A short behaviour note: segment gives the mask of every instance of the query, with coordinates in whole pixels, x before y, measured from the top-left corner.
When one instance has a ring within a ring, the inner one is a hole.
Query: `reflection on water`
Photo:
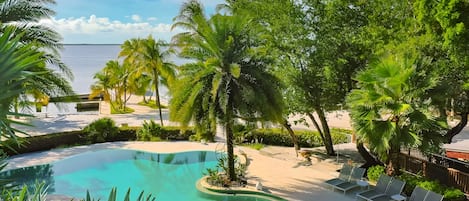
[[[55,191],[54,185],[54,181],[53,177],[54,173],[51,164],[46,164],[48,165],[43,165],[20,168],[15,170],[9,171],[0,172],[0,178],[4,179],[8,179],[13,181],[12,185],[19,185],[17,186],[27,185],[32,188],[36,182],[44,182],[46,186],[48,186],[50,193]]]
[[[198,193],[194,186],[196,181],[203,176],[203,172],[208,168],[212,168],[216,166],[217,160],[217,154],[214,152],[190,152],[163,154],[126,150],[103,150],[101,151],[89,152],[67,158],[52,164],[43,165],[23,168],[2,172],[0,174],[0,178],[11,178],[15,180],[15,184],[21,185],[26,184],[31,185],[38,181],[44,182],[49,186],[48,191],[49,194],[56,194],[67,195],[72,197],[83,198],[88,190],[97,198],[105,198],[112,187],[117,187],[122,193],[131,186],[132,197],[136,197],[140,191],[156,194],[159,200],[168,200],[179,197],[179,200],[198,200],[203,201],[211,199],[198,198]],[[179,192],[185,192],[183,195]]]

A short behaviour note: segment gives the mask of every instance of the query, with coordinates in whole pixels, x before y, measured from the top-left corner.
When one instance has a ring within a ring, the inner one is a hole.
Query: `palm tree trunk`
[[[229,118],[225,126],[226,136],[227,149],[228,159],[228,174],[231,181],[235,181],[236,180],[236,176],[234,166],[234,153],[233,149],[234,149],[233,139],[232,122],[231,118]]]
[[[126,104],[128,99],[127,98],[127,85],[126,81],[127,83],[127,78],[125,78],[124,83],[124,98],[123,107],[125,108],[123,108],[125,112],[126,106]]]
[[[295,149],[296,156],[298,157],[298,152],[301,148],[298,141],[298,137],[295,134],[291,127],[291,126],[286,119],[284,119],[282,125],[282,126],[286,128],[289,134],[292,137],[292,141],[294,145]]]
[[[384,165],[378,158],[373,155],[364,147],[363,142],[358,142],[356,146],[359,153],[365,161],[365,164],[364,164],[360,167],[367,168],[377,165]]]
[[[399,117],[395,115],[394,119],[395,119],[394,125],[395,124],[396,139],[390,141],[390,148],[388,151],[388,156],[386,169],[386,173],[391,176],[398,175],[399,175],[400,171],[399,157],[400,151],[400,143],[398,139],[400,138],[401,134],[401,132],[399,122]]]
[[[162,116],[161,104],[160,99],[159,90],[158,86],[159,88],[158,78],[158,74],[156,70],[157,69],[153,69],[154,76],[155,90],[155,95],[156,99],[159,112],[159,114],[161,126],[164,126]]]
[[[391,147],[388,154],[389,157],[386,168],[386,173],[391,176],[398,175],[400,174],[400,160],[399,162],[400,147],[398,143],[397,145],[391,142]]]

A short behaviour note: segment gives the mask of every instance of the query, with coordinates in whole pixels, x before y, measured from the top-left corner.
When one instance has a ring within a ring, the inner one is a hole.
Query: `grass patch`
[[[158,109],[158,107],[155,100],[151,100],[147,102],[142,101],[138,103],[138,105],[145,106],[149,107],[153,109]],[[161,104],[161,108],[164,109],[169,108],[165,105]]]
[[[127,107],[124,108],[124,110],[119,110],[112,107],[111,108],[111,114],[124,114],[133,113],[135,110],[131,108]]]
[[[261,143],[250,143],[248,144],[242,144],[242,146],[248,147],[256,150],[260,150],[265,147],[265,145]]]

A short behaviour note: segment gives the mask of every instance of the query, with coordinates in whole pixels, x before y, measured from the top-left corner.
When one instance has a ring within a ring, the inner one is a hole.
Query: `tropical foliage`
[[[390,57],[381,59],[375,64],[370,65],[368,69],[358,74],[357,78],[359,89],[355,89],[351,91],[348,97],[348,104],[351,113],[353,126],[359,139],[369,144],[374,152],[378,153],[387,163],[387,174],[396,174],[399,170],[399,156],[401,147],[415,147],[434,142],[426,139],[437,138],[443,135],[443,131],[446,126],[446,119],[439,119],[432,115],[431,104],[431,100],[422,98],[427,91],[436,85],[436,80],[430,76],[422,77],[418,76],[417,65],[422,65],[422,62],[418,63],[414,60],[403,58]],[[435,144],[433,146],[437,146],[440,144]]]
[[[50,18],[54,13],[48,6],[56,2],[52,0],[0,0],[0,33],[4,33],[8,30],[13,30],[13,35],[17,37],[22,45],[28,45],[42,55],[37,59],[41,62],[34,66],[30,66],[29,72],[40,72],[42,76],[37,76],[23,83],[24,90],[14,100],[15,106],[15,110],[18,111],[19,107],[29,107],[31,103],[30,97],[34,98],[34,102],[40,102],[47,103],[47,99],[50,97],[72,95],[73,91],[68,81],[73,78],[71,71],[67,67],[60,59],[59,51],[62,46],[60,43],[61,38],[59,34],[53,30],[43,25],[38,24],[39,20],[46,18]]]
[[[268,71],[271,63],[264,53],[261,38],[262,34],[261,27],[255,24],[249,16],[239,15],[227,15],[217,14],[207,18],[201,5],[196,1],[189,1],[183,4],[179,14],[174,20],[174,27],[180,27],[188,30],[173,37],[173,42],[181,50],[179,56],[196,61],[180,67],[177,85],[171,88],[173,95],[170,106],[170,119],[178,121],[185,125],[193,121],[197,128],[214,132],[218,121],[225,127],[228,158],[228,173],[230,180],[234,181],[236,177],[234,166],[233,141],[233,126],[237,118],[250,120],[255,119],[259,120],[279,122],[282,120],[283,104],[280,89],[281,85],[279,80]]]
[[[151,35],[144,39],[137,38],[125,41],[121,47],[122,49],[119,55],[121,57],[125,57],[125,61],[129,63],[132,67],[135,88],[141,93],[147,90],[150,83],[154,90],[159,113],[160,122],[163,127],[163,120],[159,87],[162,84],[168,87],[174,78],[175,76],[175,64],[174,64],[168,60],[172,50],[167,48],[168,44],[161,40],[155,40]]]
[[[90,99],[99,96],[103,96],[104,100],[109,102],[111,106],[111,111],[116,111],[116,113],[126,113],[127,110],[126,103],[130,97],[133,88],[131,88],[131,84],[129,77],[133,76],[132,75],[132,70],[131,66],[127,61],[121,64],[116,60],[112,60],[107,62],[105,67],[99,72],[94,75],[95,83],[91,86],[91,90]]]
[[[35,78],[39,79],[43,72],[31,71],[32,68],[43,65],[40,59],[42,54],[31,45],[25,45],[21,44],[19,36],[14,36],[15,28],[10,27],[6,29],[0,37],[0,86],[2,86],[0,96],[0,136],[3,138],[15,138],[18,131],[11,126],[12,123],[19,123],[9,118],[9,115],[22,115],[18,113],[12,112],[14,100],[21,94],[24,93],[26,83]]]

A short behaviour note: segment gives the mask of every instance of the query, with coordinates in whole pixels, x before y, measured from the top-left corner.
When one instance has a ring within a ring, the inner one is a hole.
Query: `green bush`
[[[447,201],[457,201],[466,199],[464,194],[461,190],[453,188],[454,187],[448,187],[439,183],[437,180],[430,180],[422,176],[409,174],[410,173],[404,173],[398,177],[402,180],[407,182],[405,186],[404,191],[407,195],[411,195],[412,192],[415,187],[415,186],[419,186],[427,190],[428,190],[444,195],[444,200]]]
[[[446,188],[443,193],[445,200],[465,200],[465,196],[463,192],[460,190],[455,188],[449,187],[451,188]]]
[[[150,122],[144,121],[144,122],[142,126],[137,132],[137,140],[148,141],[172,140],[189,140],[194,134],[195,133],[191,130],[183,130],[179,127],[163,127],[151,120]]]
[[[368,167],[367,173],[367,177],[369,181],[371,181],[376,182],[378,179],[380,175],[385,173],[385,169],[384,166],[376,165],[377,166],[373,166],[369,168]]]
[[[255,125],[251,124],[235,124],[233,127],[234,142],[237,144],[239,144],[243,143],[247,141],[246,136],[255,129]]]
[[[91,143],[99,143],[109,141],[110,139],[114,139],[118,134],[119,130],[115,123],[113,119],[107,118],[102,118],[97,120],[96,120],[91,123],[84,128],[83,131],[86,135],[86,139]]]
[[[202,129],[198,129],[196,133],[195,134],[190,136],[189,140],[192,141],[198,141],[196,142],[203,140],[207,142],[213,142],[215,140],[215,136],[213,132]]]
[[[156,141],[161,138],[160,137],[162,133],[162,127],[158,124],[157,124],[152,120],[148,121],[150,122],[144,121],[144,122],[142,126],[137,132],[137,138],[138,140],[149,141]]]
[[[280,129],[257,129],[247,133],[243,136],[245,141],[252,143],[262,143],[267,145],[288,146],[293,146],[293,143],[291,137],[286,130]],[[318,132],[314,131],[296,130],[295,129],[295,133],[298,137],[299,143],[301,147],[312,147],[323,146],[322,140]],[[351,133],[351,131],[342,129],[331,129],[331,135],[334,144],[344,143],[348,142],[347,134]]]

